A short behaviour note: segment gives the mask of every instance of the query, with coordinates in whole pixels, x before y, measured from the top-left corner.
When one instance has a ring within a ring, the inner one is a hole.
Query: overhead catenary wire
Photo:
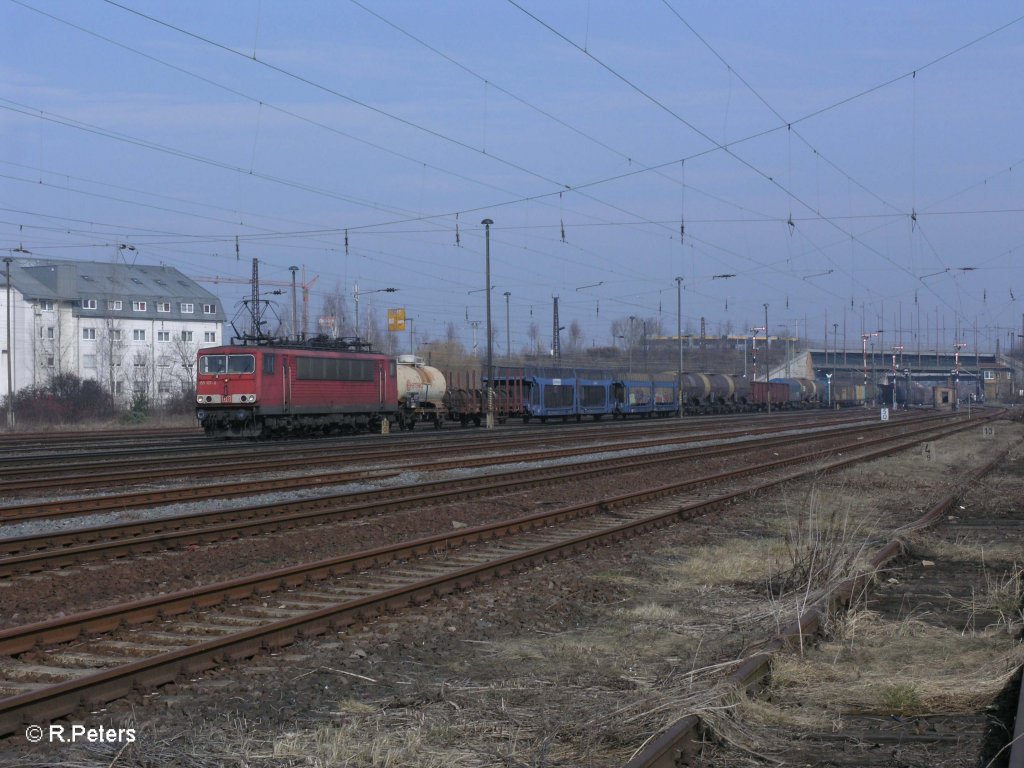
[[[417,216],[411,221],[420,221],[425,222],[426,226],[420,227],[409,227],[401,225],[391,226],[392,221],[382,222],[378,219],[377,221],[367,221],[376,217],[370,216],[354,216],[345,215],[341,217],[344,224],[353,226],[353,233],[360,231],[365,233],[368,231],[358,229],[361,225],[369,224],[382,234],[396,231],[400,229],[406,229],[406,231],[419,231],[425,233],[431,231],[431,225],[428,219],[422,214],[430,214],[434,213],[428,208],[426,211],[416,210]],[[571,233],[581,227],[618,226],[631,226],[637,224],[637,222],[628,221],[628,217],[606,217],[610,220],[606,222],[593,221],[577,222],[573,216],[571,221],[567,219],[564,221],[555,222],[550,226],[566,226],[569,230],[568,234],[570,240],[580,241],[583,236],[573,237]],[[687,211],[690,215],[685,217],[683,216],[685,204],[681,203],[681,213],[679,221],[665,222],[671,226],[673,230],[680,229],[679,234],[683,235],[684,220],[688,222],[691,218],[695,222],[716,220],[715,216],[702,217],[698,210],[695,215]],[[283,245],[287,244],[289,236],[302,237],[303,235],[297,233],[303,227],[276,227],[280,231],[281,237],[276,239]],[[862,210],[853,212],[858,215],[855,217],[848,217],[848,220],[852,221],[858,218],[870,219],[875,215],[871,210]],[[550,254],[550,244],[558,242],[561,238],[558,236],[562,233],[556,230],[553,234],[549,231],[549,241],[548,250]],[[814,221],[814,217],[803,217],[793,216],[792,219],[798,226],[801,221]],[[538,237],[535,243],[543,243],[544,237],[545,236],[543,230],[535,230]],[[651,222],[659,222],[666,218],[665,216],[654,215],[649,217]],[[757,217],[745,217],[741,216],[734,217],[736,221],[754,221]],[[107,221],[115,222],[121,220],[129,220],[129,216],[122,219],[115,216],[106,217]],[[453,206],[449,209],[457,214],[464,209],[460,206]],[[243,234],[243,242],[246,235],[251,234],[257,234],[260,230],[250,230]],[[423,237],[420,242],[427,243],[431,242],[435,239],[431,237]],[[58,211],[64,212],[62,206],[55,206],[50,213],[54,213]],[[703,247],[707,240],[714,240],[715,236],[710,233],[705,233],[711,235],[702,243],[698,244]],[[852,232],[859,237],[863,236],[862,229],[856,229]],[[323,236],[331,238],[337,244],[338,240],[332,234],[328,233]],[[449,222],[448,238],[452,237],[451,227],[455,222]],[[361,197],[371,199],[375,197],[380,198],[380,196],[363,194]],[[830,218],[836,221],[843,221],[844,217],[831,216]],[[681,198],[685,201],[685,188],[681,186]],[[399,219],[401,216],[386,216],[382,218],[387,218],[392,220]],[[588,49],[594,51],[603,50],[599,47],[592,46]],[[381,202],[388,203],[393,203],[395,201],[382,198]],[[815,211],[821,211],[821,207],[820,201],[815,207]],[[717,220],[724,221],[727,217],[718,217]],[[822,247],[827,248],[828,244],[822,241]],[[260,229],[274,229],[273,225]],[[252,165],[242,162],[238,164],[243,166]],[[990,207],[994,210],[1000,206],[996,205]],[[736,73],[737,78],[741,80],[741,75]],[[881,223],[883,220],[879,215],[878,219]],[[733,205],[735,201],[726,201]],[[65,190],[68,194],[72,194],[69,190]],[[743,251],[743,248],[733,250]],[[255,50],[256,46],[254,42],[253,49]],[[173,227],[168,227],[165,229],[173,229]],[[756,231],[756,229],[751,228],[751,231]],[[830,213],[826,209],[825,214]],[[617,222],[611,219],[619,219]],[[727,192],[725,197],[730,196]],[[674,173],[672,177],[677,178]],[[793,186],[791,183],[786,186]],[[321,235],[314,235],[315,238]],[[942,242],[940,239],[935,242]],[[646,249],[646,242],[643,247]],[[92,218],[101,218],[99,217],[89,217]],[[882,248],[883,252],[887,249]],[[224,235],[228,236],[229,232]],[[277,234],[275,233],[266,233],[269,234]],[[545,247],[541,244],[541,248]],[[42,135],[42,130],[39,134]],[[790,176],[793,176],[791,171]],[[436,208],[441,206],[434,206]],[[971,206],[964,206],[965,208]],[[869,266],[868,269],[873,268]],[[823,158],[822,162],[825,162]],[[727,241],[723,240],[723,243]],[[749,252],[754,253],[754,251]]]

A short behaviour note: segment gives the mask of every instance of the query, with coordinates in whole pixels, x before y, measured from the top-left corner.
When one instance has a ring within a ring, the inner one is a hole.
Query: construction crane
[[[305,267],[302,266],[302,281],[296,285],[302,289],[302,338],[308,338],[308,323],[310,290],[319,278],[317,274],[307,281]],[[200,276],[191,278],[199,282],[218,284],[243,284],[252,286],[253,282],[252,278],[243,278],[220,276]],[[295,285],[293,282],[276,280],[267,280],[260,278],[258,283],[262,286],[267,285],[273,286],[288,287]]]

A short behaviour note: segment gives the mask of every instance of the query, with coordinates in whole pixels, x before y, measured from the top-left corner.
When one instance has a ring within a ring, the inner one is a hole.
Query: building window
[[[216,314],[216,304],[203,304],[203,310],[204,314]]]
[[[144,379],[134,381],[133,386],[133,392],[137,394],[145,394],[148,389],[148,381]]]
[[[95,369],[97,366],[97,355],[93,354],[87,354],[83,356],[83,367],[87,369]]]
[[[82,331],[83,337],[82,335],[83,340],[96,340],[96,328],[83,328]]]
[[[194,311],[194,305],[191,303],[180,303],[180,310],[182,314],[192,314]]]
[[[995,371],[989,370],[983,370],[983,378],[986,380],[995,380]]]
[[[52,368],[55,364],[55,360],[54,356],[46,356],[46,366]],[[86,356],[87,359],[90,356]],[[91,356],[94,357],[96,356]]]
[[[123,382],[119,380],[114,382],[114,394],[118,395],[123,394]]]
[[[193,331],[189,330],[181,330],[181,340],[184,342],[193,342]]]
[[[122,333],[121,329],[110,329],[109,332],[110,339],[116,341],[120,341],[122,337]]]
[[[82,309],[93,310],[97,309],[97,301],[94,299],[82,299]]]
[[[140,312],[145,312],[147,309],[147,303],[144,301],[133,301],[133,311]]]
[[[40,327],[40,338],[50,339],[51,340],[55,338],[55,331],[54,327],[50,326],[45,328]]]
[[[157,331],[157,342],[170,342],[170,331]]]
[[[146,341],[146,333],[145,329],[133,329],[133,341]]]
[[[54,302],[50,300],[43,300],[39,302],[39,306],[40,310],[47,311],[53,311],[54,307]]]
[[[171,391],[171,383],[167,381],[160,381],[157,386],[157,390],[159,394],[169,394]]]
[[[169,368],[171,364],[170,358],[166,356],[161,356],[158,360],[158,366],[162,368]]]
[[[158,313],[169,313],[171,310],[171,306],[170,302],[158,302],[156,306]]]
[[[107,310],[119,311],[123,309],[123,302],[120,300],[107,300]]]
[[[204,333],[204,342],[216,342],[216,331],[208,331]]]

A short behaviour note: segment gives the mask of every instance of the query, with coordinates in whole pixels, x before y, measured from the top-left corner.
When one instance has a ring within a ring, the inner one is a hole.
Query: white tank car
[[[406,415],[406,428],[413,428],[416,421],[430,421],[439,429],[444,418],[444,408],[443,401],[447,386],[445,378],[441,371],[425,364],[422,358],[411,355],[402,355],[397,358],[397,381],[399,402]]]

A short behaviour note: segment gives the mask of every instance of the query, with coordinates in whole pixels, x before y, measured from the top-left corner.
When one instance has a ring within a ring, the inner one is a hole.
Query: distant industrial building
[[[131,264],[123,262],[68,261],[30,256],[11,259],[0,271],[0,344],[4,345],[0,366],[0,398],[8,394],[7,367],[9,363],[14,391],[47,384],[56,374],[71,373],[83,379],[96,379],[121,402],[129,401],[136,394],[144,394],[155,402],[192,390],[197,349],[221,343],[225,315],[217,297],[173,267]]]

